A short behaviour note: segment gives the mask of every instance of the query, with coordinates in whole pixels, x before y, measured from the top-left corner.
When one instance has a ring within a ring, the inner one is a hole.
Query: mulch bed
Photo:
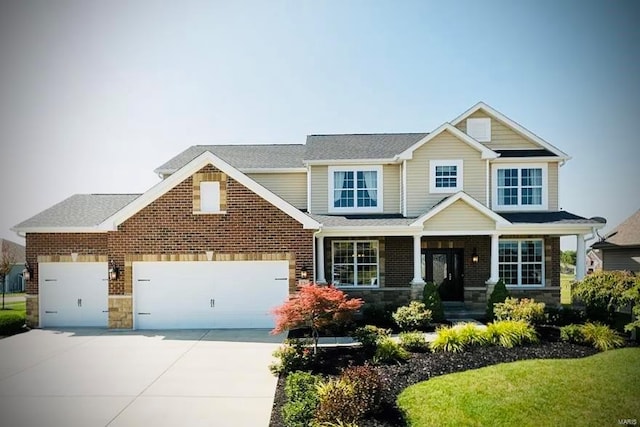
[[[509,349],[501,347],[480,347],[459,353],[413,353],[408,361],[400,365],[376,366],[384,385],[382,411],[374,417],[357,422],[360,427],[389,427],[406,426],[405,422],[395,403],[398,395],[409,386],[429,379],[433,377],[507,362],[530,359],[553,359],[586,357],[598,353],[594,348],[568,343],[543,341],[538,344]],[[356,347],[338,347],[336,348],[321,348],[322,354],[320,358],[324,362],[314,368],[314,373],[325,375],[338,375],[341,369],[350,365],[359,365],[365,362],[362,350]],[[285,376],[281,375],[278,381],[270,422],[271,427],[284,427],[281,411],[283,405],[286,401],[284,393]]]

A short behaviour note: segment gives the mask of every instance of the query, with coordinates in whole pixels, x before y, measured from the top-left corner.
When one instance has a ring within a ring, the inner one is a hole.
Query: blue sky
[[[637,129],[640,113],[640,3],[632,1],[327,1],[256,1],[121,1],[0,1],[0,237],[21,241],[8,228],[75,193],[141,193],[158,181],[151,170],[190,145],[224,143],[302,143],[308,133],[429,132],[481,100],[485,102],[574,157],[560,171],[560,207],[583,216],[606,216],[610,228],[640,208],[640,142]],[[563,239],[565,249],[575,245],[575,239]]]

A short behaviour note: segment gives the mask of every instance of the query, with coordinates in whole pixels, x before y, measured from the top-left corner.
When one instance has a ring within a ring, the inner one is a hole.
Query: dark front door
[[[438,288],[442,301],[463,301],[463,284],[464,272],[463,255],[464,253],[462,249],[424,249],[422,255],[425,268],[424,274],[426,282],[434,282]]]

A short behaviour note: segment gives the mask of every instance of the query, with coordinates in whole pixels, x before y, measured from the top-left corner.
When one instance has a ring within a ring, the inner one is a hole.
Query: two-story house
[[[558,305],[560,297],[560,236],[577,236],[578,260],[585,260],[585,237],[604,226],[602,219],[587,219],[558,209],[558,172],[569,156],[484,103],[480,103],[429,133],[310,135],[304,145],[219,145],[190,147],[157,169],[161,181],[142,195],[74,195],[13,228],[26,237],[28,266],[27,307],[29,322],[36,326],[107,326],[113,328],[170,328],[271,327],[273,322],[268,310],[284,301],[303,282],[329,283],[369,302],[405,303],[420,296],[425,280],[437,283],[443,299],[472,308],[485,307],[487,293],[501,277],[512,293]]]

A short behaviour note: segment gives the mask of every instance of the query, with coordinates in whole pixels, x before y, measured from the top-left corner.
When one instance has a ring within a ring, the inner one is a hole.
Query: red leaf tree
[[[274,334],[281,333],[288,329],[307,327],[311,327],[314,344],[314,354],[317,354],[317,347],[320,329],[332,325],[336,325],[348,321],[364,302],[358,298],[347,298],[346,294],[340,290],[333,287],[327,287],[310,284],[301,287],[299,291],[282,305],[273,309],[272,313],[276,316],[276,327],[270,332]]]

